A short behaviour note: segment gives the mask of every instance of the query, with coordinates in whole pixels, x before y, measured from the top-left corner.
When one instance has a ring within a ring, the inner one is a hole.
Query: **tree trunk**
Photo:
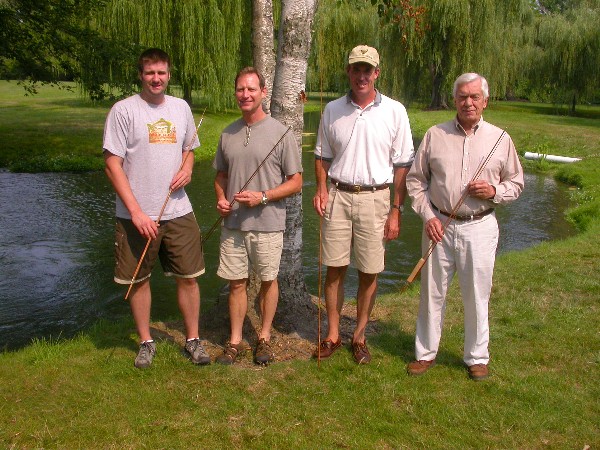
[[[181,83],[181,85],[183,93],[183,98],[191,107],[193,102],[192,97],[192,86],[186,83]]]
[[[268,115],[270,112],[270,106],[275,66],[273,6],[271,0],[253,0],[252,42],[253,60],[254,67],[260,71],[264,76],[267,89],[267,95],[263,102],[263,109]]]
[[[301,153],[303,124],[304,94],[313,20],[318,0],[283,0],[282,6],[277,63],[276,67],[271,105],[271,112],[274,117],[286,125],[291,125]],[[312,301],[304,280],[301,251],[302,245],[302,193],[287,198],[287,207],[286,230],[284,236],[284,245],[279,273],[280,297],[275,323],[280,329],[290,332],[296,332],[306,336],[316,334],[316,309]]]
[[[271,114],[284,124],[292,127],[300,153],[303,127],[304,92],[311,39],[311,28],[316,7],[316,0],[282,0],[281,22],[278,40],[279,44],[270,108]],[[317,311],[305,284],[302,263],[302,193],[286,198],[286,227],[278,279],[279,285],[279,302],[274,322],[274,328],[279,332],[293,334],[312,340],[317,334]],[[246,337],[255,335],[261,324],[258,297],[260,282],[255,274],[249,276],[248,297],[248,310],[243,332]],[[224,287],[208,326],[212,328],[221,327],[225,333],[227,329],[224,319],[228,318],[227,300],[228,288]],[[266,40],[253,41],[253,50],[255,55],[269,52],[274,46]],[[256,11],[271,0],[254,0],[253,4]],[[260,63],[258,58],[253,63],[258,69]],[[253,39],[258,37],[262,33],[253,33]],[[265,45],[265,50],[261,50],[261,45]]]
[[[442,88],[444,79],[443,73],[441,69],[431,66],[430,71],[432,82],[431,105],[430,103],[429,109],[434,110],[444,109],[448,109],[446,97],[442,92]]]

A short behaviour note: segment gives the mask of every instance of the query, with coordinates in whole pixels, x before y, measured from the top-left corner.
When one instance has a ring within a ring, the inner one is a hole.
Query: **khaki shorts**
[[[323,264],[333,267],[349,266],[352,252],[357,270],[368,274],[380,273],[384,268],[385,245],[384,232],[385,226],[390,210],[390,195],[389,188],[373,192],[364,192],[356,193],[341,191],[332,186],[329,191],[329,195],[322,225],[322,238]]]
[[[237,280],[249,278],[249,265],[251,265],[261,281],[271,281],[277,279],[283,245],[283,231],[275,232],[242,231],[222,227],[220,242],[220,260],[217,275],[227,280]]]
[[[136,283],[149,278],[158,257],[165,275],[183,278],[195,278],[204,273],[205,269],[200,230],[193,212],[171,220],[160,222],[157,239],[152,240],[136,277]],[[120,284],[130,284],[141,255],[148,241],[138,231],[129,219],[117,218],[115,230],[115,254],[116,262],[114,280]]]

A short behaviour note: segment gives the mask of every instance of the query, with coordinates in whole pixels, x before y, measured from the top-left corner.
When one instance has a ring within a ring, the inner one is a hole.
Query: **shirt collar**
[[[376,95],[373,104],[374,106],[378,106],[381,102],[382,100],[382,96],[379,90],[376,89]],[[353,91],[349,90],[346,95],[346,103],[352,103],[351,92]]]
[[[466,132],[462,126],[459,122],[457,116],[455,116],[454,121],[455,126],[458,131],[466,135]],[[482,115],[478,123],[474,126],[473,130],[473,134],[477,134],[476,133],[483,124],[484,122],[483,117]]]

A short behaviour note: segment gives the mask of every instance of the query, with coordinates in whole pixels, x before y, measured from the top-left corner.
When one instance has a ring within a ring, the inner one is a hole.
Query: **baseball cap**
[[[360,63],[361,62],[367,63],[375,67],[379,66],[379,55],[376,49],[372,47],[365,45],[360,45],[353,48],[349,55],[348,64]]]

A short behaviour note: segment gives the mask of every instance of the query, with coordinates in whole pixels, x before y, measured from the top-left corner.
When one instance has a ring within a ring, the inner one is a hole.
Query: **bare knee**
[[[348,266],[332,267],[328,265],[326,275],[326,283],[335,283],[344,280]]]

